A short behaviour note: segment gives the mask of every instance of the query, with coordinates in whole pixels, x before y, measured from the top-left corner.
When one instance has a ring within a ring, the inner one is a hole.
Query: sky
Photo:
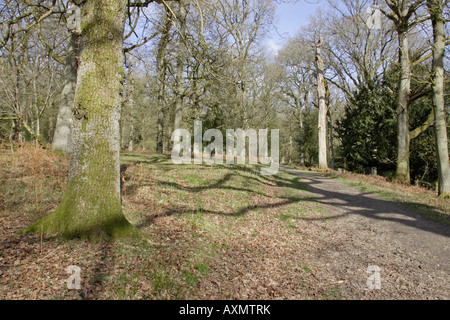
[[[266,48],[272,53],[276,53],[280,48],[289,36],[294,36],[301,27],[309,23],[309,17],[314,14],[319,7],[322,7],[327,4],[327,0],[299,0],[295,3],[290,3],[277,4],[276,22],[275,23],[277,30],[280,35],[278,35],[276,31],[272,31],[270,36],[266,39]]]

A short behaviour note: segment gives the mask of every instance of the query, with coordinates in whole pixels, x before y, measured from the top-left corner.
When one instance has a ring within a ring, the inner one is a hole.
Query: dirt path
[[[332,217],[324,221],[318,221],[324,228],[323,237],[328,237],[329,241],[323,241],[315,250],[317,267],[325,273],[331,273],[337,281],[338,290],[345,298],[406,299],[450,299],[450,228],[431,221],[396,203],[379,199],[375,196],[355,189],[330,178],[315,173],[296,170],[284,167],[285,171],[300,177],[307,185],[308,190],[316,197],[317,202],[325,205]],[[368,266],[377,266],[379,270],[381,289],[365,290],[362,286],[372,274],[374,277],[376,273],[367,273]]]

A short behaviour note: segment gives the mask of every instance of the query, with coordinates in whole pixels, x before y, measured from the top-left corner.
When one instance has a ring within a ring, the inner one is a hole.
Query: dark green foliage
[[[318,130],[317,126],[318,110],[315,108],[308,108],[304,110],[304,117],[303,130],[299,133],[297,142],[299,143],[301,150],[305,157],[305,165],[310,166],[315,166],[318,162]]]
[[[411,179],[412,183],[427,182],[432,184],[429,185],[425,184],[425,186],[431,187],[438,178],[436,152],[436,148],[434,130],[434,126],[432,126],[411,141],[410,151],[411,149],[410,157]],[[427,120],[432,110],[431,93],[415,103],[411,104],[410,111],[410,130],[413,130],[418,127]]]
[[[378,84],[372,83],[365,87],[361,87],[350,102],[345,108],[345,113],[342,119],[338,121],[336,131],[338,136],[341,141],[341,156],[348,170],[361,173],[365,173],[369,167],[377,167],[378,171],[388,171],[395,168],[396,146],[396,130],[395,97],[388,90],[384,88],[382,83]]]

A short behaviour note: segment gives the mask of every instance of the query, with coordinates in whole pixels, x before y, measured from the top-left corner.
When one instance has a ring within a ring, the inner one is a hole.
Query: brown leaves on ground
[[[57,157],[42,149],[28,145],[13,151],[2,149],[0,154],[1,172],[0,243],[0,297],[6,299],[158,299],[310,298],[317,294],[314,275],[300,263],[305,245],[298,231],[281,225],[276,207],[286,199],[278,199],[276,182],[263,179],[251,172],[228,168],[188,167],[175,167],[163,158],[161,163],[146,165],[144,159],[154,159],[147,155],[124,167],[122,181],[124,211],[129,219],[149,235],[149,240],[139,243],[93,244],[77,240],[67,241],[48,239],[39,235],[18,235],[17,232],[54,210],[62,193],[67,173],[68,159]],[[81,290],[69,290],[66,283],[70,275],[66,270],[71,264],[81,268]]]
[[[3,226],[0,231],[0,298],[7,299],[334,299],[347,298],[340,290],[343,281],[330,271],[330,261],[319,260],[317,254],[328,245],[336,230],[328,226],[334,214],[312,197],[300,180],[283,173],[272,177],[259,176],[257,168],[233,166],[175,166],[167,156],[148,153],[128,153],[122,155],[122,193],[124,213],[131,222],[149,236],[138,243],[126,242],[92,244],[84,241],[48,239],[39,235],[19,235],[15,233],[56,209],[67,175],[68,159],[56,157],[47,151],[27,145],[12,153],[4,148],[0,150],[0,177],[1,181],[0,222]],[[81,290],[68,289],[67,282],[70,275],[66,268],[76,264],[81,270]]]

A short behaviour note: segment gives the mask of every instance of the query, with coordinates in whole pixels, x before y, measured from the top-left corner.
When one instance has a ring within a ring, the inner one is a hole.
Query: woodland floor
[[[139,242],[91,243],[77,240],[63,241],[39,235],[18,235],[17,232],[55,209],[61,196],[67,173],[68,159],[59,158],[44,150],[27,146],[16,150],[0,149],[0,299],[450,299],[450,236],[449,201],[436,198],[431,192],[417,187],[401,188],[387,182],[369,181],[363,177],[347,175],[338,179],[314,172],[285,167],[275,176],[261,176],[256,166],[215,166],[173,165],[168,156],[149,153],[122,153],[122,193],[124,213],[129,220],[150,238]],[[67,269],[72,264],[81,268],[81,290],[68,290],[66,282],[69,276]],[[380,268],[381,289],[368,290],[368,267],[375,265]]]

